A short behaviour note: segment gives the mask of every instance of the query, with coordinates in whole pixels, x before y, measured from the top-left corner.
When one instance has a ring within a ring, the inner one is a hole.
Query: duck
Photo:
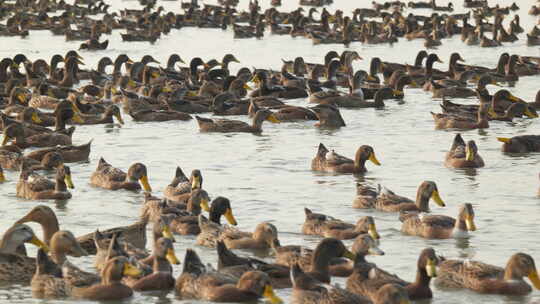
[[[292,267],[295,263],[299,263],[301,268],[308,274],[318,280],[324,283],[330,283],[331,275],[338,275],[331,270],[334,268],[339,269],[343,261],[340,260],[341,263],[335,264],[333,260],[339,258],[345,258],[354,261],[355,257],[355,254],[348,250],[342,241],[334,238],[325,238],[319,242],[314,251],[298,246],[275,246],[274,249],[276,253],[276,263],[287,266]]]
[[[400,215],[400,221],[402,222],[402,226],[401,230],[404,234],[418,236],[430,239],[445,239],[453,237],[466,237],[470,231],[476,231],[476,226],[474,222],[474,211],[471,203],[465,203],[460,206],[457,219],[443,215],[428,215],[413,213],[405,213]]]
[[[56,232],[60,230],[59,222],[55,213],[51,208],[45,205],[38,205],[33,208],[24,216],[17,221],[16,224],[23,224],[29,222],[34,222],[40,224],[43,232],[43,241],[45,244],[49,244],[52,237]],[[144,248],[146,243],[146,223],[142,222],[138,222],[134,224],[126,226],[121,226],[105,230],[100,233],[102,238],[110,240],[113,234],[116,233],[121,234],[124,241],[139,248]],[[90,233],[79,237],[77,239],[80,245],[87,254],[96,254],[96,248],[94,238],[94,233]]]
[[[540,135],[521,135],[519,136],[515,136],[510,138],[504,137],[498,137],[497,140],[502,143],[501,151],[507,153],[521,153],[536,152],[540,152]]]
[[[367,172],[365,165],[367,160],[371,161],[374,165],[380,166],[381,164],[376,157],[374,150],[371,146],[363,145],[358,148],[356,152],[354,161],[338,154],[333,151],[330,151],[320,142],[316,156],[312,159],[311,167],[313,171],[331,172],[338,173],[363,173]]]
[[[353,202],[353,208],[375,208],[379,210],[388,212],[409,211],[429,212],[429,202],[431,198],[439,206],[443,207],[446,205],[441,198],[436,184],[432,181],[423,181],[417,189],[416,201],[414,201],[405,197],[397,195],[393,192],[387,189],[385,189],[378,193],[357,196]]]
[[[495,294],[517,296],[523,296],[529,294],[532,290],[531,286],[522,279],[527,276],[536,289],[540,289],[540,282],[534,260],[529,254],[519,252],[512,255],[509,259],[505,268],[500,267],[477,261],[473,261],[469,260],[465,261],[448,259],[439,264],[439,275],[435,282],[436,286],[455,288],[466,288],[484,294]]]
[[[116,301],[130,298],[133,294],[133,290],[122,283],[122,278],[125,276],[136,277],[140,275],[142,271],[130,264],[130,263],[126,257],[120,256],[109,259],[101,273],[101,282],[92,286],[79,288],[73,288],[71,295],[74,298],[96,301]]]
[[[2,143],[3,147],[11,140],[13,140],[13,145],[23,149],[31,147],[53,147],[59,145],[72,145],[72,134],[75,129],[71,128],[65,132],[54,132],[40,133],[35,135],[27,136],[24,126],[19,123],[13,123],[5,128],[3,132],[4,137]]]
[[[232,276],[223,274],[209,268],[202,263],[198,255],[193,249],[187,249],[184,261],[184,265],[182,273],[176,280],[175,289],[180,298],[185,299],[197,299],[215,302],[251,302],[256,301],[261,298],[266,298],[273,304],[280,304],[284,302],[275,295],[270,278],[264,272],[258,271],[249,271],[245,273],[238,279]]]
[[[279,243],[277,228],[272,224],[268,222],[264,222],[257,225],[253,233],[249,233],[237,231],[228,230],[221,234],[220,238],[229,249],[245,249],[261,251],[262,250],[267,250],[276,246],[274,245]]]
[[[435,122],[435,129],[461,129],[465,130],[472,129],[480,129],[489,128],[489,124],[487,118],[489,110],[489,104],[481,104],[478,108],[477,116],[476,120],[472,120],[468,117],[462,117],[454,115],[441,113],[435,114],[437,113],[430,112]]]
[[[271,85],[268,79],[266,72],[262,71],[258,71],[255,75],[250,81],[253,82],[258,86],[258,89],[254,90],[250,93],[250,97],[271,96],[286,99],[290,99],[303,98],[308,97],[306,90],[302,88]]]
[[[218,196],[212,201],[209,214],[210,218],[208,219],[201,215],[198,216],[198,223],[200,230],[200,232],[197,237],[196,241],[198,245],[209,247],[215,247],[222,233],[223,233],[230,228],[221,225],[221,216],[224,216],[230,225],[236,226],[237,222],[233,214],[230,200],[224,197]]]
[[[270,110],[262,109],[257,112],[253,118],[253,123],[250,125],[245,122],[236,120],[220,119],[214,119],[204,118],[199,116],[195,116],[201,132],[211,132],[228,133],[232,132],[253,133],[262,133],[262,125],[263,121],[267,120],[273,123],[278,123],[280,122],[274,115]]]
[[[173,179],[170,184],[165,187],[164,194],[165,198],[170,201],[176,203],[184,203],[190,196],[190,192],[195,189],[202,189],[203,178],[200,170],[196,169],[193,170],[189,179],[187,177],[179,166],[176,169]],[[201,206],[205,211],[209,211],[208,202],[202,202]]]
[[[143,277],[128,285],[134,290],[139,291],[166,290],[174,289],[175,284],[175,280],[172,274],[172,269],[171,265],[178,265],[180,263],[175,254],[172,240],[168,238],[163,237],[158,239],[154,243],[154,247],[152,257],[153,262],[152,265],[153,273]]]
[[[67,190],[75,188],[72,181],[70,167],[66,165],[59,165],[56,171],[55,181],[54,182],[38,174],[24,168],[21,173],[16,187],[17,189],[17,197],[34,200],[65,200],[70,199],[73,195]]]
[[[218,255],[218,272],[232,275],[239,278],[247,271],[256,270],[262,271],[268,274],[271,280],[272,286],[275,288],[291,288],[292,284],[290,280],[289,271],[289,267],[276,264],[271,264],[255,258],[247,257],[241,257],[237,255],[227,247],[223,241],[218,241],[216,247]]]
[[[406,290],[410,300],[414,300],[429,299],[433,297],[432,291],[429,285],[432,278],[437,277],[437,267],[441,262],[441,258],[439,258],[433,248],[425,248],[420,254],[417,263],[417,274],[415,282],[408,282],[394,275],[390,275],[386,272],[374,268],[367,273],[361,269],[355,269],[355,272],[347,280],[347,289],[353,293],[365,296],[374,299],[380,288],[389,283],[400,285]]]
[[[484,167],[484,162],[482,157],[478,153],[478,149],[474,140],[470,140],[466,144],[459,132],[455,137],[452,145],[450,149],[446,154],[445,159],[445,166],[451,168],[479,168]]]
[[[309,235],[317,235],[334,238],[340,240],[355,239],[358,235],[368,233],[373,239],[377,240],[381,238],[377,231],[374,219],[370,216],[361,217],[355,224],[350,224],[338,219],[314,212],[307,208],[305,208],[306,219],[302,227],[302,233]]]
[[[278,106],[273,113],[276,118],[281,122],[287,121],[288,122],[297,121],[314,120],[318,120],[316,114],[311,110],[307,108],[299,106],[286,105]],[[254,117],[257,111],[261,109],[257,104],[256,100],[252,98],[249,105],[248,112],[248,117]]]
[[[304,272],[298,264],[294,264],[291,268],[291,279],[293,283],[292,299],[292,303],[299,304],[313,304],[317,303],[332,304],[348,303],[367,304],[373,303],[368,298],[353,293],[336,285],[325,284],[309,274],[309,273]]]
[[[30,282],[33,297],[43,299],[47,299],[66,298],[70,295],[71,289],[63,278],[62,273],[57,264],[52,261],[43,249],[39,249],[36,258],[36,270]]]
[[[126,173],[120,169],[114,167],[108,163],[102,158],[100,158],[96,171],[92,173],[90,180],[90,184],[94,186],[110,190],[114,190],[123,189],[136,191],[141,189],[141,184],[144,191],[151,192],[152,189],[148,181],[147,169],[145,165],[141,163],[136,163],[130,166],[127,173]]]
[[[106,124],[110,124],[114,123],[113,116],[117,120],[119,124],[123,125],[124,123],[119,107],[116,105],[110,105],[105,108],[105,112],[101,114],[81,114],[82,122],[71,122],[74,124],[89,125]]]
[[[339,110],[335,105],[327,104],[319,104],[309,109],[314,111],[319,121],[314,126],[321,128],[333,129],[337,129],[346,126],[342,116]]]
[[[28,284],[30,282],[35,270],[35,261],[25,255],[19,254],[17,250],[20,246],[26,243],[32,244],[39,248],[42,248],[45,252],[49,251],[48,246],[35,235],[33,230],[28,226],[24,224],[15,224],[6,231],[5,231],[0,244],[0,257],[2,258],[0,262],[0,282],[7,284],[20,283]]]
[[[51,153],[56,153],[60,154],[63,162],[66,163],[72,163],[77,162],[88,161],[91,150],[91,147],[93,140],[91,140],[85,144],[79,145],[71,145],[51,147],[37,150],[30,152],[25,155],[28,159],[31,159],[37,161],[42,162],[45,156]]]

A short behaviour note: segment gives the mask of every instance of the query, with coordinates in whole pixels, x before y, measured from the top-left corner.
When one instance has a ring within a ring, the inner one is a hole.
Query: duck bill
[[[396,96],[404,96],[404,92],[399,90],[393,90],[393,95]]]
[[[431,199],[433,199],[437,205],[442,206],[440,207],[445,207],[445,204],[441,198],[438,191],[436,190],[434,190],[431,196]]]
[[[209,203],[207,199],[202,199],[200,203],[200,205],[202,209],[203,210],[207,212],[210,212]]]
[[[527,107],[524,113],[528,118],[538,118],[538,114],[536,112],[530,111],[532,110],[528,107]]]
[[[191,187],[192,191],[194,189],[199,189],[201,188],[201,184],[200,177],[198,176],[194,176]]]
[[[22,103],[25,103],[26,102],[26,98],[25,94],[21,93],[17,95],[17,99]]]
[[[385,254],[383,250],[382,250],[377,246],[374,244],[368,249],[368,253],[371,255],[374,255],[381,256]]]
[[[266,119],[269,121],[273,123],[279,123],[282,122],[278,119],[277,118],[274,114],[272,114]]]
[[[402,298],[399,303],[400,304],[409,304],[412,303],[408,300],[410,299],[404,298]]]
[[[114,115],[120,124],[123,125],[124,123],[124,122],[123,118],[122,118],[120,113],[115,113]]]
[[[259,77],[256,75],[251,79],[251,83],[252,82],[256,84],[258,84],[260,81]]]
[[[127,263],[124,263],[122,274],[128,276],[133,277],[137,277],[141,275],[141,271],[136,267],[126,262]]]
[[[224,215],[227,220],[229,223],[230,224],[236,226],[237,224],[237,222],[232,212],[232,209],[230,208],[228,208]]]
[[[510,138],[499,137],[496,139],[500,142],[505,143],[510,143],[511,139]]]
[[[268,284],[269,285],[266,285],[263,293],[263,297],[267,298],[272,304],[279,304],[283,303],[282,299],[277,296],[274,291],[272,286]]]
[[[368,230],[368,234],[374,239],[372,240],[376,240],[380,239],[380,236],[377,231],[376,226],[375,224],[370,224]]]
[[[174,249],[170,248],[167,251],[166,258],[169,262],[170,263],[176,265],[180,264],[180,263],[175,254]]]
[[[5,134],[2,142],[2,146],[4,146],[9,142],[10,138],[10,137],[6,135]]]
[[[426,272],[428,276],[432,278],[437,276],[436,266],[434,261],[432,259],[428,259],[426,266]]]
[[[533,284],[536,289],[540,289],[540,280],[536,269],[534,269],[529,273],[528,277],[529,279]]]
[[[0,172],[0,183],[4,183],[6,180],[4,173],[1,171]]]
[[[474,153],[472,149],[470,149],[467,145],[466,150],[466,161],[474,161]]]
[[[27,242],[30,243],[41,249],[46,253],[50,252],[49,251],[49,249],[47,245],[38,238],[35,236],[34,236]]]
[[[135,81],[134,81],[130,79],[128,82],[128,86],[132,88],[135,88],[136,86],[136,85]]]
[[[467,216],[465,220],[466,226],[468,231],[476,231],[476,226],[474,222],[474,218],[471,216]]]
[[[370,152],[369,160],[374,164],[378,166],[382,165],[381,164],[376,157],[375,153],[373,151],[371,154]]]
[[[163,237],[167,238],[173,241],[175,241],[175,240],[174,236],[173,236],[169,226],[167,225],[165,225],[162,230],[162,233]]]
[[[244,84],[243,88],[247,90],[252,90],[252,86],[251,88],[248,84]]]
[[[509,98],[508,99],[513,102],[521,102],[521,99],[515,96],[510,94]]]
[[[74,183],[73,185],[71,174],[66,174],[64,180],[68,188],[73,189],[74,189]]]
[[[366,78],[368,81],[376,82],[377,80],[376,78],[368,74]]]
[[[84,123],[84,121],[82,117],[77,113],[79,113],[78,108],[74,113],[73,117],[72,118],[73,122],[81,124],[82,123]]]
[[[41,123],[42,123],[42,121],[37,114],[38,113],[33,112],[35,113],[33,113],[31,118],[33,122],[38,124]]]
[[[152,189],[148,181],[148,179],[147,175],[144,175],[144,176],[140,178],[140,183],[142,184],[143,188],[146,192],[152,192]]]
[[[343,257],[344,257],[353,261],[355,260],[356,256],[355,254],[348,250],[347,249],[343,255]]]

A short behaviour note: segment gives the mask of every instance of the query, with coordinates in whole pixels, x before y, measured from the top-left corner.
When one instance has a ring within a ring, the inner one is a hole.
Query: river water
[[[175,166],[181,166],[186,173],[199,168],[204,176],[204,188],[214,197],[221,195],[229,198],[241,230],[251,231],[261,221],[271,221],[278,227],[281,244],[299,244],[314,247],[321,238],[300,235],[305,207],[351,222],[368,213],[375,218],[381,237],[381,247],[387,254],[369,260],[409,281],[415,278],[417,256],[423,248],[431,246],[447,258],[472,258],[502,266],[512,254],[522,250],[540,260],[538,220],[540,201],[537,197],[539,154],[513,156],[502,154],[496,138],[539,133],[538,122],[519,118],[514,123],[492,122],[489,129],[462,132],[465,140],[474,139],[486,163],[486,167],[472,172],[445,168],[443,164],[444,154],[450,148],[455,131],[435,131],[430,111],[439,112],[439,102],[420,89],[405,89],[404,104],[389,100],[383,110],[365,109],[341,110],[347,126],[336,131],[323,131],[313,127],[313,122],[265,124],[263,135],[239,134],[204,134],[199,132],[196,122],[135,123],[127,116],[125,126],[112,128],[101,125],[77,127],[73,143],[80,144],[94,139],[89,163],[71,164],[74,184],[73,198],[66,203],[47,203],[56,211],[62,229],[69,229],[76,235],[92,232],[98,227],[103,229],[132,223],[138,219],[143,193],[115,192],[92,188],[88,180],[101,156],[116,167],[125,168],[137,161],[146,164],[154,194],[159,196],[174,174]],[[220,59],[227,53],[233,53],[242,63],[230,65],[233,71],[243,66],[280,69],[282,60],[303,56],[307,62],[320,62],[328,50],[344,51],[343,45],[313,45],[309,39],[267,35],[262,39],[234,40],[232,30],[184,28],[164,36],[153,45],[138,42],[122,43],[118,31],[107,37],[111,42],[107,51],[81,53],[87,66],[93,67],[103,55],[114,57],[124,52],[136,60],[148,53],[164,63],[172,52],[188,61],[195,56]],[[427,240],[401,235],[397,214],[353,209],[351,204],[356,192],[355,185],[358,180],[383,185],[399,194],[414,198],[418,185],[425,180],[434,180],[447,207],[431,207],[434,213],[456,216],[460,204],[470,202],[475,207],[477,230],[467,242],[452,240]],[[337,152],[352,157],[359,145],[368,144],[374,148],[382,166],[367,165],[369,172],[362,177],[312,173],[310,163],[320,142]],[[435,52],[446,62],[452,52],[459,51],[467,63],[495,67],[500,53],[540,56],[539,48],[526,46],[525,35],[521,34],[518,42],[494,49],[466,46],[458,36],[445,40]],[[78,42],[65,42],[63,36],[53,36],[47,31],[32,31],[26,39],[2,37],[1,58],[24,52],[31,60],[42,58],[49,60],[51,56],[78,47]],[[348,49],[358,51],[365,61],[355,62],[355,68],[368,69],[370,58],[377,56],[386,61],[413,63],[417,51],[423,48],[423,40],[401,40],[392,46],[352,43]],[[1,185],[0,232],[5,230],[38,203],[15,198],[15,189],[18,172],[6,172],[8,182]],[[445,291],[434,287],[434,303],[529,303],[540,300],[540,292],[535,291],[526,297],[486,296],[467,291]],[[32,300],[29,287],[7,286],[0,289],[0,303],[65,302]],[[195,237],[178,237],[175,245],[178,257],[182,260],[186,248],[195,248],[205,263],[217,264],[215,250],[195,246]],[[531,102],[540,86],[540,76],[522,77],[509,91]],[[136,293],[131,303],[195,303],[195,301],[180,301],[171,294]],[[537,20],[526,13],[534,1],[519,1],[522,25],[528,33]],[[357,7],[370,7],[369,2],[337,0],[328,10],[343,9],[347,14]],[[114,9],[140,7],[136,1],[110,1]],[[91,270],[93,256],[70,260]],[[166,9],[178,12],[181,2],[159,1]],[[283,11],[297,8],[297,1],[284,0]],[[291,290],[284,289],[277,292],[287,303]],[[429,15],[431,10],[411,10],[414,14]],[[292,100],[291,104],[306,105],[307,100]],[[181,273],[181,265],[175,268],[175,277]],[[473,100],[452,99],[456,102],[477,102]],[[240,8],[247,9],[247,1],[241,1]],[[446,69],[446,64],[436,64],[435,68]],[[344,284],[345,280],[334,278],[333,282]],[[40,226],[31,225],[40,236]],[[502,5],[510,5],[512,1],[498,1]],[[459,3],[455,12],[464,12]],[[265,9],[270,1],[263,1],[262,5]],[[248,117],[232,117],[246,121]],[[490,86],[491,93],[499,88]]]

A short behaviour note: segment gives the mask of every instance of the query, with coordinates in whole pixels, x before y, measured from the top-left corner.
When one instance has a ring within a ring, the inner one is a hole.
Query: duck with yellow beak
[[[172,275],[172,269],[171,265],[178,265],[180,263],[175,254],[172,240],[168,238],[159,238],[154,244],[154,248],[152,258],[152,263],[153,273],[143,277],[129,285],[133,290],[140,291],[163,290],[169,290],[173,288],[175,281]]]
[[[36,173],[28,171],[23,171],[17,185],[17,196],[27,199],[38,200],[66,200],[72,198],[72,194],[67,189],[75,189],[72,180],[70,166],[65,165],[58,166],[54,182]]]
[[[141,189],[141,184],[144,191],[151,192],[152,190],[148,180],[147,169],[145,165],[141,163],[136,163],[130,166],[127,173],[126,173],[120,169],[114,167],[101,158],[95,171],[90,178],[91,185],[102,188],[112,190],[124,189],[129,190],[136,191]]]
[[[74,288],[71,295],[76,298],[81,298],[96,301],[116,301],[125,299],[131,297],[133,294],[133,290],[121,282],[124,277],[136,277],[140,276],[142,272],[137,268],[130,264],[127,258],[123,256],[119,256],[108,260],[101,272],[101,282],[95,285],[83,288]]]
[[[319,146],[316,156],[313,158],[311,166],[312,170],[317,171],[340,173],[352,173],[359,174],[367,172],[365,165],[366,161],[370,161],[377,166],[381,165],[375,154],[374,150],[371,146],[363,145],[358,148],[356,152],[355,159],[353,160],[329,150],[321,143]]]
[[[416,201],[396,194],[392,191],[384,187],[378,191],[357,196],[353,202],[353,207],[362,209],[371,208],[375,208],[382,211],[391,212],[410,211],[425,212],[429,212],[429,201],[432,200],[439,206],[443,207],[446,205],[441,198],[436,184],[432,181],[424,181],[418,188],[416,197]]]
[[[472,204],[467,203],[460,206],[459,213],[457,219],[445,215],[417,214],[419,213],[409,214],[405,213],[400,215],[400,219],[403,223],[401,229],[404,234],[420,236],[421,237],[431,239],[445,239],[453,237],[459,238],[468,237],[468,233],[476,230],[476,226],[474,222],[474,212]]]
[[[495,294],[519,296],[523,296],[529,294],[532,290],[531,286],[523,279],[527,277],[536,289],[540,289],[540,281],[534,260],[529,254],[519,252],[511,256],[504,268],[477,261],[446,260],[439,264],[439,275],[435,283],[439,286],[444,287],[449,286],[453,288],[466,288],[484,294]]]
[[[430,283],[431,279],[437,277],[437,266],[441,262],[433,248],[427,248],[422,250],[417,261],[417,272],[415,282],[409,282],[378,268],[374,266],[367,275],[360,272],[356,272],[347,280],[347,289],[357,294],[365,296],[374,301],[378,298],[379,290],[384,286],[390,283],[397,284],[404,287],[407,291],[410,300],[416,300],[429,299],[433,297],[432,291],[430,287]]]
[[[35,259],[18,254],[17,249],[18,248],[26,243],[34,245],[48,253],[49,249],[48,246],[38,238],[35,235],[32,229],[28,226],[24,224],[16,224],[5,232],[0,243],[0,255],[3,259],[0,259],[0,283],[6,284],[21,283],[29,283],[35,271]]]
[[[266,109],[262,109],[257,111],[254,117],[251,125],[245,122],[236,120],[220,119],[214,119],[204,118],[199,116],[195,116],[201,132],[208,132],[229,133],[233,132],[250,133],[262,133],[262,125],[264,121],[269,121],[273,123],[279,123],[280,121],[276,117],[270,110]]]
[[[484,162],[482,157],[478,154],[478,148],[473,140],[471,140],[466,143],[458,132],[455,137],[451,147],[445,158],[445,166],[451,168],[479,168],[484,166]]]

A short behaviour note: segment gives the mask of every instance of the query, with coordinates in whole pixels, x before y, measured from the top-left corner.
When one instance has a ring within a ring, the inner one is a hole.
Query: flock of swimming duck
[[[157,1],[139,0],[145,6],[142,10],[130,9],[109,13],[110,6],[102,1],[78,0],[72,5],[62,0],[31,0],[12,5],[5,3],[1,5],[5,11],[15,13],[7,19],[5,26],[0,26],[0,36],[28,36],[30,30],[48,30],[54,35],[64,35],[67,41],[82,41],[79,49],[90,50],[106,50],[110,40],[103,40],[102,36],[111,34],[113,30],[126,30],[121,35],[123,41],[146,41],[154,43],[163,35],[169,34],[171,30],[186,27],[213,28],[225,30],[229,27],[233,28],[234,38],[261,38],[268,27],[272,35],[290,35],[294,37],[305,37],[312,40],[314,44],[329,44],[336,43],[348,45],[351,41],[372,44],[397,42],[400,37],[408,39],[425,39],[425,47],[435,47],[442,44],[441,39],[460,34],[463,41],[468,45],[479,45],[483,47],[496,47],[508,42],[513,43],[519,39],[518,34],[523,32],[518,14],[510,23],[508,29],[503,28],[504,17],[520,8],[514,3],[510,7],[489,6],[487,1],[479,0],[464,1],[464,6],[474,8],[473,14],[450,14],[453,10],[452,2],[447,6],[438,6],[434,0],[427,2],[411,2],[407,3],[398,1],[381,3],[373,2],[373,9],[355,9],[350,16],[345,16],[343,11],[338,10],[333,14],[323,8],[318,19],[314,15],[319,12],[315,7],[311,8],[306,16],[302,7],[290,12],[280,12],[274,7],[262,12],[258,0],[250,1],[249,11],[236,11],[237,0],[222,0],[222,6],[204,4],[202,9],[197,0],[182,4],[185,14],[166,12],[162,6],[155,8]],[[411,14],[403,16],[402,11],[406,6],[410,9],[430,9],[435,12],[429,17]],[[526,36],[528,45],[540,45],[540,29],[536,26]],[[301,5],[321,6],[329,4],[327,0],[300,0]],[[528,13],[538,15],[538,10],[534,5]],[[493,24],[485,22],[486,18],[494,16]],[[493,32],[492,40],[485,36],[485,32]],[[467,22],[472,18],[476,21],[474,26]],[[273,5],[278,6],[281,1],[272,1]],[[98,14],[104,15],[101,19],[95,19]],[[61,15],[49,16],[61,11]],[[462,26],[458,25],[458,20],[462,20]]]
[[[366,261],[366,255],[382,255],[375,220],[369,215],[352,224],[306,208],[302,234],[322,236],[315,249],[280,244],[277,226],[267,222],[259,223],[253,232],[245,232],[220,222],[223,216],[231,226],[237,225],[230,200],[220,195],[212,200],[203,187],[203,174],[194,169],[189,177],[178,167],[171,183],[164,188],[164,198],[153,197],[146,166],[137,162],[124,171],[101,158],[89,181],[92,186],[110,190],[145,191],[140,221],[128,226],[117,227],[77,237],[67,230],[62,230],[54,211],[46,205],[36,206],[4,233],[0,246],[0,283],[30,284],[35,298],[82,298],[94,300],[117,300],[132,296],[133,291],[174,290],[182,299],[198,299],[219,302],[247,302],[263,298],[273,303],[283,302],[274,292],[275,288],[293,288],[291,303],[400,303],[433,297],[430,282],[433,277],[439,286],[470,289],[482,293],[525,295],[533,290],[524,277],[540,290],[540,282],[533,258],[525,253],[513,254],[504,268],[475,261],[446,260],[431,247],[419,252],[416,279],[410,283]],[[540,74],[540,58],[503,53],[496,67],[466,65],[458,52],[450,56],[447,70],[434,69],[434,64],[442,62],[437,54],[419,51],[414,66],[372,58],[369,71],[353,71],[353,61],[362,59],[356,51],[328,52],[321,63],[308,63],[301,57],[283,61],[281,71],[241,68],[233,75],[228,65],[240,62],[233,54],[226,54],[221,60],[193,58],[187,67],[176,68],[184,60],[177,54],[170,55],[165,67],[148,55],[135,62],[123,53],[114,59],[102,57],[94,70],[82,70],[83,59],[76,51],[32,61],[22,54],[0,60],[0,82],[3,140],[0,149],[0,182],[6,181],[2,169],[20,171],[16,195],[27,200],[68,200],[74,185],[69,163],[88,161],[92,142],[73,146],[72,137],[79,125],[124,123],[122,110],[136,121],[189,121],[193,115],[201,132],[236,132],[261,133],[263,122],[316,121],[314,126],[320,128],[347,127],[339,108],[382,108],[385,100],[404,98],[404,87],[423,89],[442,99],[442,114],[432,113],[436,129],[487,129],[490,124],[519,118],[534,119],[540,106],[540,90],[533,102],[528,102],[504,89],[491,91],[490,85],[510,85],[523,77]],[[445,207],[435,182],[425,180],[418,188],[416,200],[401,196],[389,190],[359,185],[352,207],[399,213],[403,233],[424,238],[465,237],[476,229],[472,204],[462,204],[456,218],[428,213],[430,201]],[[311,163],[312,171],[365,174],[367,161],[380,166],[373,147],[364,145],[357,149],[354,160],[338,154],[321,143]],[[182,273],[175,279],[171,265],[180,264],[174,249],[175,235],[197,235],[197,245],[216,248],[218,255],[217,270],[203,262],[192,248],[186,250]],[[445,158],[445,166],[457,168],[481,168],[484,162],[474,141],[466,141],[457,133]],[[511,138],[500,138],[503,152],[540,152],[540,135],[522,135]],[[84,271],[69,261],[68,256],[78,257],[93,254],[98,274]],[[255,258],[239,256],[233,250],[264,252],[273,259],[272,263]],[[237,120],[202,117],[200,113],[210,113],[214,116],[247,115],[253,120],[251,124]],[[478,105],[452,103],[447,98],[477,98]],[[330,285],[332,276],[347,277],[347,288]],[[28,242],[39,247],[37,258],[27,256],[25,246]],[[286,100],[306,98],[312,107],[292,106]],[[496,8],[494,30],[499,32],[504,9]],[[437,16],[423,21],[436,30],[444,28]],[[43,231],[42,239],[37,238],[27,222],[39,223]],[[146,228],[151,225],[151,252],[147,251]],[[391,18],[400,18],[387,15],[385,28],[399,27]],[[360,14],[343,24],[363,22]],[[349,250],[341,240],[355,239]],[[141,23],[158,22],[147,14]],[[369,33],[377,32],[378,25],[369,25]],[[46,172],[56,173],[53,180],[46,178]],[[488,27],[480,21],[477,33]],[[106,72],[107,66],[113,66],[112,74]]]

